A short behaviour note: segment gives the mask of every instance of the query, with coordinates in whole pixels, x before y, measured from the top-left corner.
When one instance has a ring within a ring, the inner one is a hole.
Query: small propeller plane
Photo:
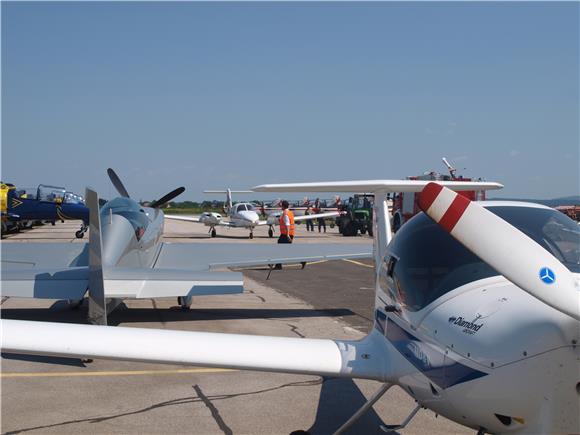
[[[296,263],[338,258],[371,258],[371,246],[334,244],[282,245],[264,245],[248,247],[238,244],[226,244],[210,246],[203,244],[174,244],[161,242],[164,224],[164,215],[160,207],[186,190],[180,187],[151,203],[149,207],[142,206],[132,198],[115,172],[108,168],[108,175],[120,196],[109,201],[100,201],[95,191],[87,188],[87,201],[90,211],[90,224],[89,243],[2,243],[2,296],[69,300],[80,305],[88,288],[89,311],[88,318],[90,323],[106,324],[106,315],[124,299],[138,298],[177,297],[182,309],[190,308],[193,296],[238,293],[243,291],[242,273],[210,271],[216,268]],[[99,202],[103,203],[99,210]]]
[[[198,217],[192,217],[176,215],[166,215],[167,219],[177,220],[204,224],[210,228],[209,232],[212,238],[217,236],[216,226],[223,226],[231,228],[246,228],[250,230],[249,238],[253,240],[255,227],[267,225],[269,226],[268,234],[270,238],[274,236],[274,227],[279,224],[280,212],[274,212],[268,215],[267,220],[261,220],[259,215],[260,209],[251,203],[247,202],[232,203],[232,193],[255,193],[252,191],[233,191],[228,189],[224,191],[214,190],[203,191],[204,193],[219,194],[226,193],[226,202],[224,206],[224,210],[230,220],[227,221],[223,220],[223,216],[219,213],[213,212],[204,212]],[[340,212],[328,212],[324,213],[297,216],[293,219],[297,222],[313,219],[336,217]]]
[[[494,201],[476,203],[453,191],[501,188],[498,183],[374,180],[370,181],[271,185],[257,186],[256,191],[281,192],[375,192],[374,241],[376,284],[374,329],[361,341],[275,337],[110,327],[2,320],[3,350],[9,352],[148,361],[377,380],[383,385],[336,433],[343,433],[393,385],[401,386],[418,403],[402,424],[383,427],[387,431],[402,429],[422,406],[481,433],[578,433],[580,422],[579,404],[580,318],[578,274],[580,270],[580,233],[577,224],[559,212],[537,204]],[[386,196],[389,192],[419,192],[422,210],[392,236]]]

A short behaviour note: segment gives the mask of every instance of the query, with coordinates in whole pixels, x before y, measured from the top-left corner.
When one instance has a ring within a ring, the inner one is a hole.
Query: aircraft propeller
[[[175,189],[164,196],[158,200],[153,201],[150,205],[150,207],[154,208],[158,208],[170,201],[185,191],[185,187],[180,187],[176,189]]]
[[[436,183],[428,183],[419,196],[419,206],[426,214],[467,248],[523,290],[555,309],[580,321],[580,296],[578,281],[566,266],[544,248],[521,231],[490,211],[465,197]]]
[[[129,194],[122,182],[118,176],[112,168],[108,168],[107,173],[112,183],[118,192],[122,197],[130,198]],[[153,208],[158,208],[170,201],[185,191],[185,187],[180,187],[168,193],[158,200],[153,201],[149,206]]]
[[[118,192],[122,197],[130,198],[130,196],[120,179],[112,168],[108,168],[107,173],[112,183]]]

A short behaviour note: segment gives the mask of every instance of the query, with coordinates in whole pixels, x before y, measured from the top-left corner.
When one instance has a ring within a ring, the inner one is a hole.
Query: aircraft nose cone
[[[242,212],[242,218],[247,221],[253,224],[255,224],[259,221],[259,217],[256,212],[252,211],[244,211],[246,212]]]

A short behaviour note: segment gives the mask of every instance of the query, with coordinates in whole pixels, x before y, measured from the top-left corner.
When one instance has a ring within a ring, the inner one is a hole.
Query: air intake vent
[[[496,417],[502,424],[506,426],[510,426],[512,423],[512,417],[498,414],[494,414]]]

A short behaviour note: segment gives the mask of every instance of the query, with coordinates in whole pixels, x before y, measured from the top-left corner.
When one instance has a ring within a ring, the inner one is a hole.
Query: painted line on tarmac
[[[344,261],[354,264],[364,267],[369,268],[374,268],[374,265],[369,265],[361,262],[355,261],[357,260],[345,259],[341,259]]]
[[[160,375],[181,374],[204,373],[211,373],[232,372],[238,370],[230,369],[208,368],[195,368],[191,369],[157,370],[113,371],[100,371],[78,372],[42,372],[0,373],[0,378],[28,378],[51,377],[79,377],[102,376],[125,376],[148,375]]]

